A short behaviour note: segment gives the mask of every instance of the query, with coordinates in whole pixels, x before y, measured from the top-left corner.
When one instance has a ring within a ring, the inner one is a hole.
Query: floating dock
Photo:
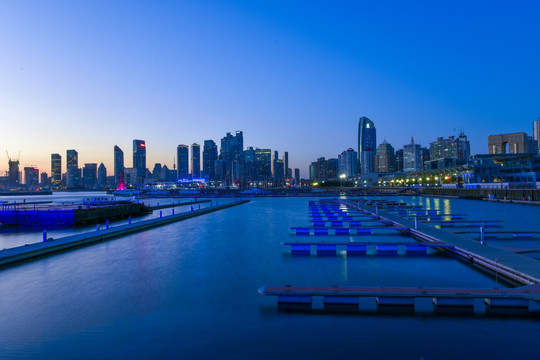
[[[0,251],[0,266],[12,264],[23,261],[26,261],[53,254],[57,252],[68,250],[98,242],[106,241],[133,233],[143,231],[175,222],[180,221],[243,204],[248,203],[250,200],[240,200],[216,206],[207,207],[203,209],[142,221],[136,223],[117,226],[106,229],[68,236],[56,239],[46,239],[47,241],[11,248]]]
[[[263,295],[277,296],[278,303],[303,305],[304,311],[310,308],[314,298],[321,297],[324,304],[353,306],[358,311],[359,298],[373,298],[379,308],[384,307],[410,307],[412,311],[425,312],[431,308],[425,306],[425,299],[432,303],[431,310],[436,312],[450,308],[468,308],[471,313],[485,313],[491,310],[504,309],[524,310],[531,315],[540,316],[540,285],[534,285],[510,289],[493,289],[429,288],[410,288],[360,287],[328,287],[264,286],[259,289],[259,293]]]
[[[380,208],[378,203],[374,203],[377,214],[365,206],[337,200],[325,200],[325,206],[319,206],[327,219],[333,216],[348,216],[347,208],[357,213],[375,216],[390,228],[401,229],[419,242],[415,243],[383,243],[374,244],[376,253],[380,255],[397,255],[399,246],[405,249],[405,254],[411,253],[424,254],[428,247],[441,248],[458,258],[485,271],[489,272],[519,286],[515,288],[495,289],[418,288],[346,287],[319,287],[265,286],[258,290],[260,294],[278,296],[278,304],[296,305],[300,304],[304,310],[311,309],[312,297],[321,297],[325,305],[341,305],[358,309],[359,298],[374,298],[379,308],[405,307],[413,310],[427,300],[438,311],[444,312],[448,309],[464,309],[482,313],[503,309],[517,309],[528,314],[540,315],[540,262],[536,260],[499,248],[489,246],[472,239],[460,236],[428,225],[411,216],[412,219],[401,217],[405,214],[410,214],[409,210],[395,212],[385,211],[384,216],[377,213]],[[348,256],[366,255],[368,243],[310,241],[312,242],[285,242],[284,245],[289,245],[293,254],[310,254],[314,246],[318,255],[336,255],[338,246],[345,247]],[[297,235],[315,235],[316,230],[323,235],[338,231],[353,230],[336,221],[334,225],[331,219],[330,224],[326,221],[315,227],[293,228]],[[471,224],[486,226],[498,224],[498,221],[470,220],[462,220],[455,223]],[[401,205],[390,206],[386,203],[385,208],[408,208]],[[418,213],[423,216],[430,215],[418,208]],[[310,209],[316,208],[310,203]]]

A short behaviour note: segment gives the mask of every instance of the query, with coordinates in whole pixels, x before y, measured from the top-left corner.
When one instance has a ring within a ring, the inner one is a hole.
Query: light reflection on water
[[[421,257],[345,257],[292,257],[289,249],[279,243],[295,239],[289,233],[290,227],[308,224],[307,199],[281,198],[254,199],[248,204],[16,266],[3,269],[0,280],[0,350],[3,357],[64,358],[149,358],[153,357],[216,358],[330,358],[361,355],[366,358],[437,359],[473,358],[505,358],[513,355],[517,347],[522,355],[536,353],[537,321],[522,319],[480,319],[464,317],[373,316],[359,315],[278,313],[275,298],[257,294],[259,286],[270,285],[476,287],[494,287],[496,281],[459,262],[441,255]],[[456,212],[502,218],[514,226],[519,207],[507,212],[500,211],[507,205],[445,199],[440,201]],[[403,197],[403,201],[419,203],[423,198]],[[528,216],[538,215],[536,208],[526,207]],[[439,199],[429,198],[435,209]],[[491,205],[500,205],[493,211]]]

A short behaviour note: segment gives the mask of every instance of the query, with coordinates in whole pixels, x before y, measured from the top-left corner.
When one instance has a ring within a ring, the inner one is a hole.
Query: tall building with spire
[[[358,147],[359,169],[361,174],[371,173],[375,172],[376,143],[376,129],[373,122],[366,117],[362,117],[359,119],[358,134]]]

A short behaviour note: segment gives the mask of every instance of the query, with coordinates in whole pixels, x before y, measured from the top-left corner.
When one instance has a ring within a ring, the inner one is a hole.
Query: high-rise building
[[[231,133],[227,133],[225,137],[221,139],[220,155],[224,162],[225,168],[225,177],[219,180],[224,180],[230,183],[236,179],[232,179],[235,174],[235,178],[242,177],[235,170],[233,175],[233,162],[235,159],[237,162],[234,169],[238,169],[243,161],[243,135],[242,131],[236,131],[234,137]]]
[[[124,188],[125,184],[125,176],[124,171],[125,167],[124,162],[124,152],[119,147],[115,145],[114,148],[114,174],[115,184],[117,188]]]
[[[371,173],[375,172],[376,137],[376,129],[373,122],[366,117],[362,117],[359,119],[358,136],[358,147],[359,169],[361,174]]]
[[[279,187],[283,186],[284,180],[284,163],[282,159],[279,159],[279,156],[278,151],[274,151],[274,155],[272,160],[274,185],[275,187]]]
[[[197,179],[201,178],[201,156],[200,145],[195,143],[194,142],[191,146],[191,166],[192,172],[191,170],[192,177],[193,179]]]
[[[184,179],[184,180],[189,178],[189,147],[186,145],[181,144],[177,146],[177,163],[178,179]]]
[[[137,140],[136,138],[133,142],[133,168],[135,168],[137,173],[136,184],[139,186],[143,184],[145,179],[147,170],[146,167],[146,145],[144,140]]]
[[[434,142],[430,143],[430,160],[449,159],[457,159],[462,161],[462,163],[466,162],[470,156],[470,144],[466,136],[462,132],[457,139],[453,136],[451,136],[447,139],[440,137]]]
[[[414,140],[411,136],[411,144],[403,145],[403,171],[406,172],[423,171],[423,157],[422,159],[423,154],[422,149],[420,145],[414,143]]]
[[[98,168],[97,180],[97,184],[101,186],[105,186],[107,183],[107,171],[105,165],[102,163],[101,162]]]
[[[351,178],[358,175],[358,153],[351,148],[349,148],[341,153],[338,157],[339,168],[338,171],[338,177],[344,174],[347,178]]]
[[[284,179],[290,179],[289,174],[289,164],[288,153],[289,152],[285,151],[283,156],[284,172]]]
[[[255,180],[262,182],[269,182],[272,178],[272,168],[271,153],[271,149],[261,149],[257,148],[255,151]]]
[[[67,172],[67,177],[66,186],[69,188],[75,188],[80,187],[81,181],[81,172],[78,166],[78,152],[72,149],[71,150],[67,150],[66,154]]]
[[[248,147],[244,152],[244,182],[252,182],[257,180],[256,171],[256,160],[255,151],[253,147]]]
[[[45,172],[41,172],[40,177],[40,183],[42,187],[46,187],[50,185],[49,182],[48,174]]]
[[[21,183],[20,180],[19,164],[19,160],[16,160],[8,159],[8,163],[9,169],[8,173],[9,185],[14,188],[19,187]]]
[[[61,161],[61,155],[57,154],[51,154],[51,187],[54,188],[58,188],[60,187],[62,182]]]
[[[384,139],[383,143],[379,144],[376,154],[376,172],[381,173],[390,173],[395,171],[395,152],[393,147]]]
[[[295,168],[294,171],[295,183],[296,185],[300,185],[300,170],[297,168]]]
[[[533,124],[533,135],[532,137],[535,142],[536,142],[537,148],[537,153],[540,153],[540,117],[539,120],[534,121]]]
[[[334,180],[339,179],[338,170],[339,160],[334,158],[326,159],[323,157],[318,158],[316,162],[312,162],[310,166],[310,181],[315,182],[321,182],[329,180]]]
[[[203,177],[208,180],[215,180],[215,162],[218,157],[218,152],[216,143],[212,140],[205,140],[203,148],[203,167],[202,169],[203,173]]]
[[[97,163],[85,163],[84,167],[83,168],[83,186],[86,188],[94,188],[94,187],[97,183]]]
[[[403,149],[398,149],[400,150],[395,151],[395,159],[394,168],[396,172],[403,172],[404,157],[404,153]]]
[[[152,172],[152,177],[153,181],[159,181],[163,180],[162,175],[162,167],[161,163],[155,163],[154,168]]]
[[[38,186],[39,184],[39,172],[38,168],[34,167],[24,167],[24,171],[25,183],[26,187]]]

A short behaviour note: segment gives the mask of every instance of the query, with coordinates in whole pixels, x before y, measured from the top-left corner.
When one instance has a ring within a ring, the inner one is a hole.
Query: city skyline
[[[515,6],[486,3],[418,4],[417,8],[398,2],[389,5],[367,4],[288,3],[280,1],[268,3],[211,2],[156,5],[133,2],[129,7],[107,3],[77,4],[54,2],[30,5],[13,2],[1,4],[0,40],[8,56],[0,58],[0,117],[3,127],[0,144],[12,156],[21,152],[21,165],[37,165],[40,170],[50,172],[50,154],[77,149],[81,164],[103,162],[110,172],[114,165],[110,149],[116,144],[126,152],[132,139],[145,139],[149,148],[147,164],[162,163],[172,167],[176,145],[220,138],[226,131],[242,130],[246,135],[246,146],[285,150],[291,154],[290,168],[300,168],[304,178],[310,161],[319,156],[333,157],[358,143],[353,128],[361,115],[376,122],[379,142],[386,140],[398,149],[412,137],[424,147],[439,136],[457,136],[462,128],[471,141],[471,154],[487,153],[487,135],[524,132],[530,135],[532,122],[538,119],[540,91],[535,85],[540,78],[536,63],[540,51],[534,23],[539,6],[533,2]],[[0,171],[7,171],[7,158],[0,162]]]

